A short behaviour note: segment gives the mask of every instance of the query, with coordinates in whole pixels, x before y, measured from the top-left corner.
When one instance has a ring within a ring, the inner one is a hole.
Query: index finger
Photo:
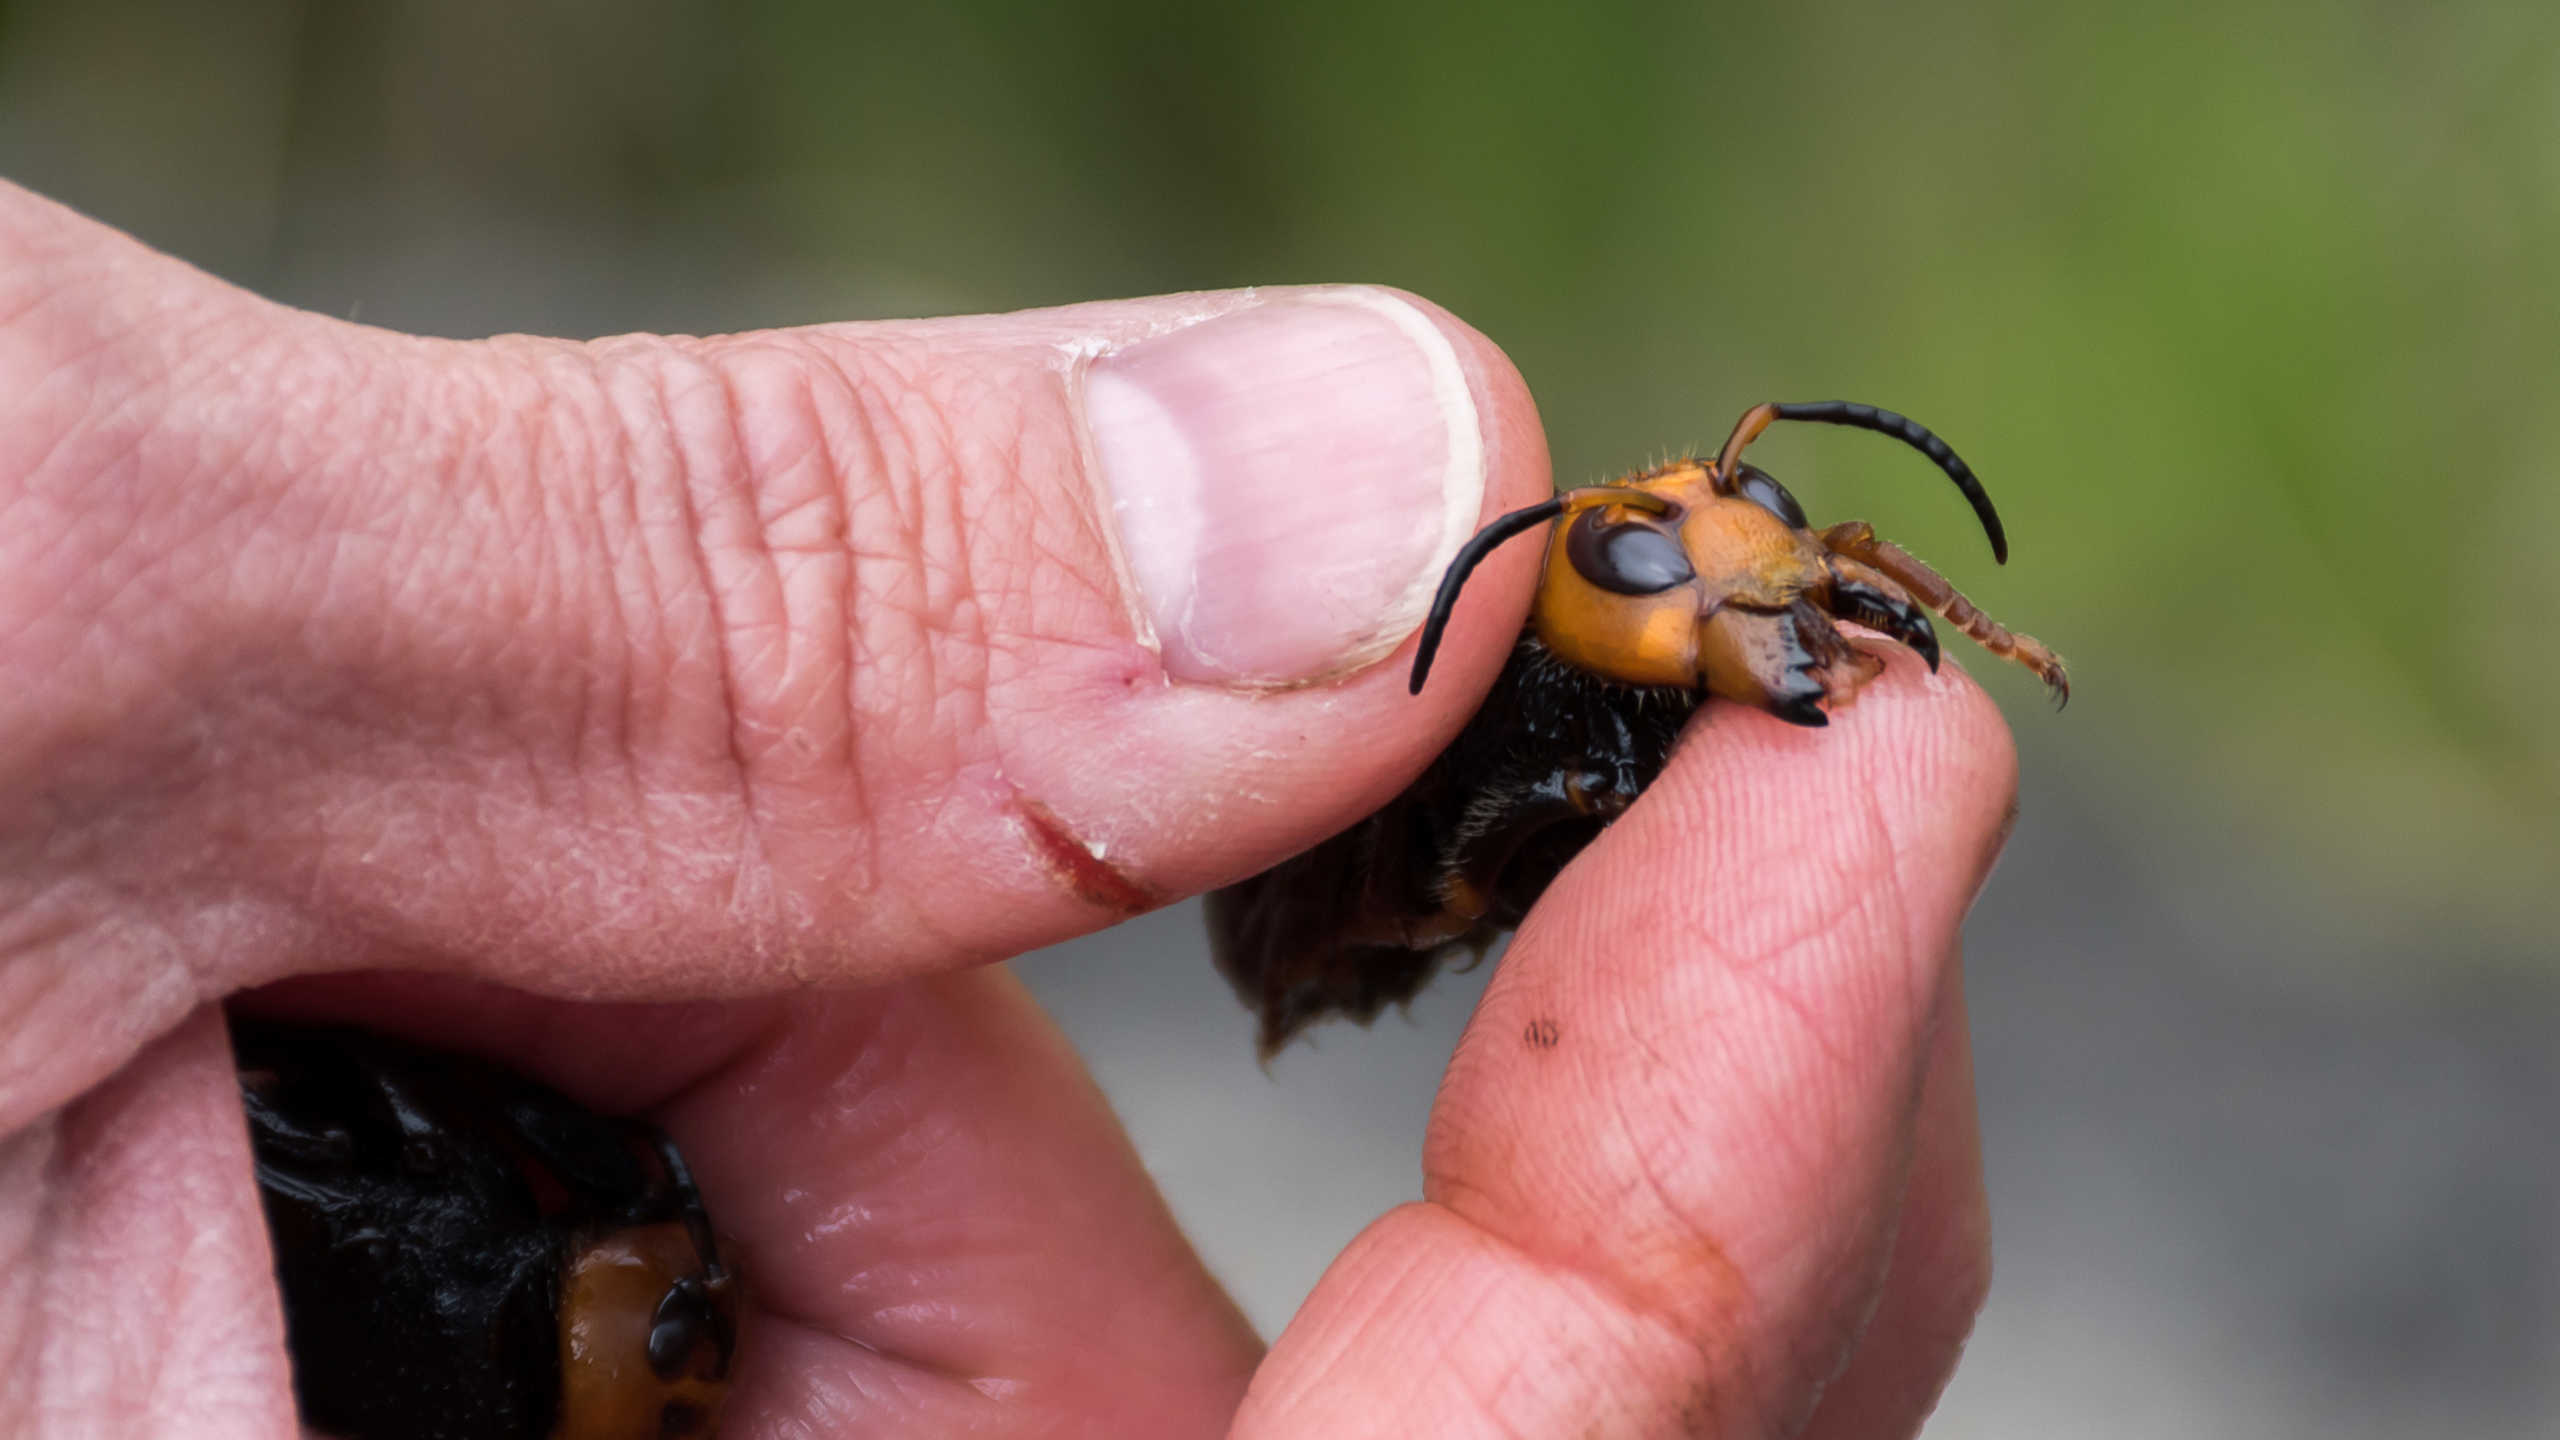
[[[1934,678],[1900,652],[1887,673],[1825,731],[1803,732],[1739,707],[1715,706],[1643,801],[1563,874],[1521,931],[1451,1063],[1425,1145],[1426,1201],[1384,1216],[1330,1270],[1257,1375],[1239,1434],[1762,1433],[1794,1427],[1845,1356],[1881,1282],[1912,1149],[1914,1119],[1962,917],[1997,848],[2014,790],[2014,750],[1991,702],[1953,667]]]

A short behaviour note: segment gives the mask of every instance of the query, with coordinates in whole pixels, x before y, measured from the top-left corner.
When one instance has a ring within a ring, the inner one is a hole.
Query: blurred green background
[[[2013,563],[1994,570],[1964,508],[1925,464],[1865,436],[1780,430],[1754,452],[1824,520],[1867,517],[2072,660],[2076,701],[2056,718],[2027,679],[1964,658],[2008,704],[2027,759],[2027,825],[1976,925],[1974,960],[2005,1274],[1975,1358],[1949,1401],[1948,1433],[2055,1433],[2063,1383],[2113,1397],[2118,1433],[2555,1434],[2560,1417],[2560,1171],[2551,924],[2560,917],[2560,687],[2547,638],[2560,500],[2560,7],[2530,3],[2057,7],[2038,3],[1550,6],[1496,3],[826,5],[799,0],[21,1],[0,6],[0,170],[254,289],[311,308],[422,333],[682,331],[989,309],[1258,282],[1380,280],[1435,298],[1504,344],[1538,395],[1565,484],[1713,442],[1755,400],[1855,397],[1920,416],[1972,460],[2009,518]],[[1203,1243],[1230,1277],[1261,1262],[1184,1183],[1153,1054],[1190,1043],[1169,1019],[1135,1029],[1083,951],[1030,970],[1088,1045]],[[2181,1205],[2195,1214],[2158,1232],[2203,1288],[2160,1291],[2160,1255],[2137,1246],[2083,1275],[2078,1218],[2113,1202],[2118,1237]],[[1190,930],[1159,926],[1112,953],[1206,975]],[[1312,1278],[1313,1260],[1240,1287],[1268,1329]],[[2354,1195],[2374,1213],[2306,1248],[2302,1215]],[[1335,1103],[1284,1064],[1271,1102],[1242,1084],[1232,1104]],[[1207,990],[1217,1060],[1246,1047]],[[1442,1054],[1465,992],[1420,1022]],[[2029,1181],[2067,1162],[2086,1184],[2050,1192]],[[2302,1252],[2253,1270],[2271,1231]],[[1372,1036],[1331,1044],[1358,1071]]]

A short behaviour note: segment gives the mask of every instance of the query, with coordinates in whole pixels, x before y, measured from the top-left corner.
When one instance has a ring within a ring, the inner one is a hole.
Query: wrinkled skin
[[[996,959],[1259,869],[1378,806],[1449,740],[1518,633],[1535,556],[1488,563],[1423,698],[1393,660],[1299,691],[1167,685],[1132,629],[1083,475],[1066,372],[1090,347],[1238,297],[1185,297],[962,322],[837,326],[719,340],[423,342],[268,306],[22,192],[0,190],[0,944],[0,1411],[55,1433],[288,1434],[290,1386],[217,1001],[277,981],[263,1008],[361,1019],[504,1060],[598,1107],[646,1114],[678,1138],[752,1285],[730,1435],[1668,1434],[1909,1434],[1945,1381],[1987,1283],[1987,1234],[1955,936],[2003,832],[2015,766],[1996,711],[1953,667],[1935,678],[1904,652],[1827,733],[1715,706],[1644,801],[1561,878],[1523,928],[1447,1073],[1422,1158],[1423,1196],[1368,1228],[1266,1353],[1190,1251],[1074,1054]],[[1429,311],[1457,347],[1484,426],[1487,516],[1547,493],[1546,454],[1526,391],[1489,342]],[[1024,802],[1109,858],[1120,889],[1056,864]]]

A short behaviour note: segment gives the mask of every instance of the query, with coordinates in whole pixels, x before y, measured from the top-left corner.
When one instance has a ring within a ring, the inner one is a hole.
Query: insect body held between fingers
[[[1522,918],[1559,871],[1659,775],[1684,724],[1710,694],[1753,706],[1794,724],[1818,728],[1882,670],[1882,660],[1852,645],[1837,623],[1863,624],[1910,646],[1934,671],[1941,656],[1933,612],[1993,654],[2031,669],[2061,702],[2070,694],[2064,664],[2049,648],[1990,619],[1933,569],[1855,520],[1817,531],[1787,488],[1741,455],[1769,425],[1786,419],[1871,430],[1921,450],[1959,487],[2004,563],[2007,534],[1981,481],[1940,437],[1894,411],[1838,401],[1753,406],[1711,461],[1688,459],[1560,495],[1489,522],[1453,559],[1418,641],[1410,687],[1420,694],[1459,596],[1476,565],[1509,539],[1544,529],[1546,558],[1528,622],[1487,699],[1450,747],[1387,807],[1310,850],[1208,898],[1215,961],[1258,1020],[1258,1044],[1266,1059],[1315,1020],[1341,1013],[1361,1022],[1412,996],[1451,955],[1477,956]]]
[[[673,1440],[714,1435],[736,1352],[739,1289],[680,1153],[651,1126],[591,1112],[553,1091],[481,1061],[435,1053],[361,1031],[234,1019],[235,1055],[283,1304],[298,1405],[305,1425],[350,1440],[486,1437],[500,1440]]]

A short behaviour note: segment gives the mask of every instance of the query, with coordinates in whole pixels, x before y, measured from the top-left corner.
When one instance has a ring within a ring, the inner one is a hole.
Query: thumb
[[[37,680],[0,699],[0,792],[45,800],[1,807],[0,873],[61,909],[30,946],[65,957],[121,941],[138,974],[178,960],[194,999],[292,970],[400,963],[578,996],[741,993],[795,980],[867,981],[1010,954],[1253,871],[1382,804],[1454,731],[1515,632],[1535,560],[1521,546],[1485,568],[1449,638],[1444,683],[1413,700],[1390,657],[1417,626],[1447,558],[1484,516],[1547,493],[1546,451],[1525,387],[1491,342],[1417,298],[1364,286],[1213,293],[946,321],[834,326],[705,339],[423,341],[259,302],[22,191],[0,197],[0,483],[16,523],[0,539],[0,666]]]

